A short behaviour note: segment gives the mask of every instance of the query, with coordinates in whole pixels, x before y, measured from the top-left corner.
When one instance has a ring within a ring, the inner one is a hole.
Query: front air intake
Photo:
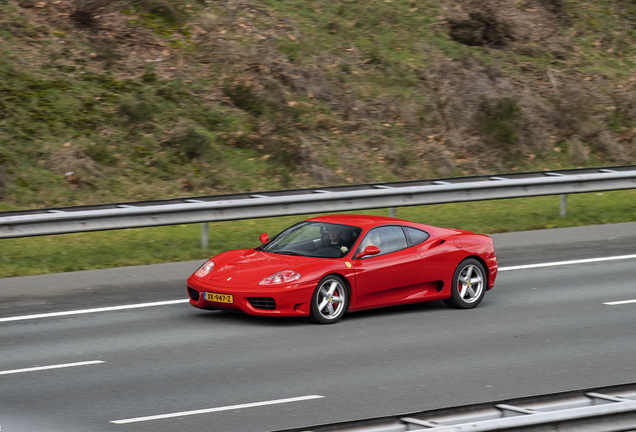
[[[199,301],[200,295],[201,294],[197,291],[193,289],[188,287],[188,293],[191,299],[196,302],[197,301]]]
[[[268,310],[276,310],[276,304],[274,299],[269,297],[252,297],[247,299],[253,308],[257,309]]]

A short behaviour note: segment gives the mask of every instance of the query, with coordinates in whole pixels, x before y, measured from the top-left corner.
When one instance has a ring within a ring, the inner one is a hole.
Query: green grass
[[[309,216],[291,216],[285,217],[209,223],[209,247],[204,249],[200,247],[201,228],[199,224],[38,237],[0,240],[0,277],[20,276],[191,260],[203,260],[228,249],[257,247],[259,243],[258,237],[263,232],[267,232],[272,236],[291,224]],[[636,190],[568,195],[567,217],[559,217],[560,196],[555,196],[398,208],[396,217],[437,226],[465,229],[485,234],[564,227],[636,221]],[[388,215],[388,209],[357,212],[365,214]]]

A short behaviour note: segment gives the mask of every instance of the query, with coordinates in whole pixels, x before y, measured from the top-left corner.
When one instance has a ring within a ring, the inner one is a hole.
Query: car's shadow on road
[[[310,321],[309,317],[285,317],[255,316],[249,315],[239,312],[235,312],[216,310],[214,311],[194,310],[192,316],[193,319],[199,322],[204,322],[237,326],[262,326],[275,328],[295,326],[316,326],[318,325]],[[379,319],[394,316],[405,316],[412,317],[419,315],[439,312],[458,313],[464,312],[462,310],[450,308],[445,305],[443,301],[431,301],[428,302],[371,309],[355,312],[349,312],[336,324],[358,322],[371,319]],[[478,308],[488,307],[487,302],[485,300]],[[328,324],[325,328],[331,327]]]
[[[419,314],[442,309],[448,310],[449,308],[441,301],[429,301],[431,302],[417,303],[405,305],[384,307],[364,310],[350,313],[342,319],[366,319],[384,316],[405,315],[410,315]]]
[[[254,316],[239,312],[234,312],[222,310],[195,310],[193,313],[193,319],[200,321],[221,324],[229,324],[239,326],[258,326],[281,327],[305,325],[314,325],[309,319],[309,317],[281,317],[259,316]]]

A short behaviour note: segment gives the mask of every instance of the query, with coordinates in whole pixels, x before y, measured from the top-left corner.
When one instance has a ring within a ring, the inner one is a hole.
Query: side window
[[[426,232],[415,228],[409,227],[403,227],[405,232],[407,236],[409,246],[413,246],[421,243],[428,239],[430,235]]]
[[[372,245],[377,246],[380,250],[380,254],[387,254],[407,247],[407,241],[401,227],[397,226],[386,226],[382,227],[376,228],[368,232],[362,241],[360,246],[359,251],[363,251],[367,246]]]

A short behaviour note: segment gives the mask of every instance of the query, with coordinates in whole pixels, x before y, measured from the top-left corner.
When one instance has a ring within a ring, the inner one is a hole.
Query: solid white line
[[[324,396],[316,395],[307,396],[267,401],[220,407],[173,413],[158,415],[111,421],[109,423],[120,424],[124,424],[138,422],[157,420],[178,417],[194,415],[217,412],[249,408],[286,403],[303,401],[315,399],[324,398]]]
[[[20,316],[0,318],[0,322],[4,322],[24,320],[37,319],[63,316],[84,314],[132,309],[151,307],[177,304],[190,302],[188,299],[181,299],[175,300],[157,302],[136,304],[108,307],[59,312],[39,314]]]
[[[636,299],[632,300],[626,300],[622,301],[606,302],[602,304],[606,305],[620,305],[627,304],[636,303]]]
[[[100,361],[94,360],[96,361],[88,361],[64,364],[45,366],[27,368],[10,370],[0,371],[0,375],[14,374],[19,373],[38,371],[54,369],[66,368],[71,367],[89,365],[96,364],[105,363],[105,361]]]
[[[506,267],[499,268],[498,272],[505,271],[528,269],[557,266],[578,264],[600,262],[617,260],[632,259],[636,258],[636,254],[632,255],[628,255],[596,258],[575,260],[535,264],[525,265]]]

